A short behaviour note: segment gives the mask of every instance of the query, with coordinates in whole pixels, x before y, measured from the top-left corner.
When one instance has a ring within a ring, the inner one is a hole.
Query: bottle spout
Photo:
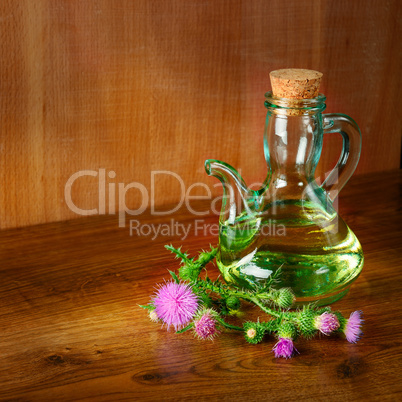
[[[256,202],[255,191],[249,189],[240,175],[231,165],[214,159],[209,159],[205,161],[205,169],[207,174],[220,180],[223,186],[223,193],[221,216],[221,220],[226,220],[225,218],[227,214],[228,223],[234,223],[235,218],[244,211],[248,214],[254,213],[256,209]]]

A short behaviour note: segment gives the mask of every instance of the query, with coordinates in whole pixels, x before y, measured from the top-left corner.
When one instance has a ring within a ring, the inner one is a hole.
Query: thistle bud
[[[240,299],[237,297],[232,295],[232,296],[227,297],[225,301],[226,302],[226,306],[231,310],[238,310],[240,307]]]
[[[276,358],[282,357],[287,359],[291,357],[296,350],[293,343],[293,340],[289,338],[279,338],[278,342],[275,345],[273,349]]]
[[[243,324],[243,325],[245,336],[246,341],[253,344],[256,344],[262,341],[265,332],[264,328],[260,323],[252,322],[247,322]]]
[[[299,328],[302,335],[307,338],[311,338],[312,337],[316,334],[317,330],[315,327],[315,319],[316,315],[313,310],[305,309],[299,313]]]
[[[186,281],[190,280],[196,280],[200,272],[201,268],[191,263],[188,263],[179,268],[179,274],[180,278]]]
[[[293,341],[297,336],[297,331],[296,326],[290,323],[286,322],[280,325],[277,332],[278,337],[278,341],[275,345],[273,349],[276,358],[282,357],[286,358],[290,358],[297,349],[294,346]]]
[[[293,291],[289,288],[282,288],[278,290],[274,296],[274,301],[279,307],[283,308],[287,308],[291,307],[295,300],[295,297]]]
[[[281,338],[287,338],[295,340],[297,337],[297,331],[296,326],[290,323],[283,323],[278,329],[278,337]]]
[[[314,322],[315,328],[319,330],[322,334],[329,335],[333,332],[337,330],[340,326],[339,320],[335,314],[327,312],[324,312],[324,313],[315,317]]]
[[[207,339],[212,340],[220,333],[217,327],[217,320],[218,314],[212,309],[208,309],[204,308],[197,313],[193,323],[194,325],[194,333],[197,338],[203,340]]]
[[[362,311],[354,311],[346,321],[343,330],[347,340],[352,343],[356,343],[360,338],[362,334],[361,326],[362,326],[364,320],[362,318]]]

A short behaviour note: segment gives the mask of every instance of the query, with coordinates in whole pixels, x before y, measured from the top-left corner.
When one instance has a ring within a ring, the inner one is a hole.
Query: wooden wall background
[[[14,227],[79,217],[68,208],[64,199],[64,187],[69,177],[77,171],[105,169],[116,173],[115,179],[106,178],[106,184],[138,182],[150,190],[151,171],[168,170],[179,174],[187,187],[198,181],[213,186],[215,181],[204,174],[203,161],[210,156],[240,167],[247,182],[262,181],[266,172],[262,148],[262,135],[265,116],[264,93],[270,89],[268,74],[270,70],[287,67],[313,68],[325,73],[321,91],[328,96],[327,111],[348,113],[359,123],[363,134],[363,151],[357,174],[393,169],[400,167],[401,149],[400,79],[401,67],[401,9],[399,0],[339,0],[335,1],[265,0],[246,1],[194,0],[155,1],[147,0],[24,0],[2,0],[0,4],[0,33],[1,47],[0,72],[0,228]],[[73,201],[81,208],[98,208],[98,182],[96,176],[78,179],[73,188]],[[158,176],[155,201],[158,206],[175,203],[180,195],[176,178]],[[319,172],[327,171],[339,152],[340,142],[327,141]],[[138,190],[131,189],[126,204],[135,209],[140,203]]]

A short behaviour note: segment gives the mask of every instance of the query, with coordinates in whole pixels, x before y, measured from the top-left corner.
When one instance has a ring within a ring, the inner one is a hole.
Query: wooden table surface
[[[300,341],[296,344],[300,354],[289,360],[275,359],[271,350],[274,341],[269,339],[258,345],[247,344],[240,333],[224,332],[213,342],[196,340],[191,333],[178,335],[150,322],[145,311],[139,308],[137,304],[146,304],[156,285],[169,277],[166,269],[176,269],[177,263],[162,246],[170,242],[194,252],[217,242],[216,236],[209,234],[196,236],[194,232],[194,216],[184,210],[171,216],[153,217],[149,214],[140,215],[142,224],[171,223],[171,219],[193,227],[188,238],[182,241],[178,236],[130,236],[128,227],[119,228],[117,216],[85,218],[0,232],[0,400],[88,400],[105,401],[128,400],[335,400],[397,400],[402,398],[401,358],[402,317],[400,283],[402,263],[402,175],[400,170],[376,175],[354,177],[343,191],[339,203],[340,213],[361,241],[365,254],[365,267],[347,296],[332,306],[347,314],[357,309],[364,310],[364,337],[356,344],[350,344],[341,338],[321,336],[311,341]],[[217,223],[217,216],[209,216],[204,222]]]

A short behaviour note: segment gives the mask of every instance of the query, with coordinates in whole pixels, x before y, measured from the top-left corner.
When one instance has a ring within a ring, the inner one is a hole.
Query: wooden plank
[[[195,182],[206,182],[217,193],[203,169],[205,158],[223,159],[241,170],[248,183],[261,182],[266,174],[262,137],[265,118],[264,93],[270,89],[267,72],[282,67],[314,68],[324,73],[322,90],[328,97],[328,111],[350,114],[358,123],[363,131],[363,151],[357,174],[398,168],[400,164],[401,126],[399,103],[401,41],[400,39],[399,1],[302,1],[258,0],[249,2],[116,0],[74,2],[63,0],[14,1],[5,0],[0,3],[0,127],[0,228],[8,228],[80,217],[68,207],[64,198],[64,186],[72,174],[84,170],[114,172],[115,178],[106,177],[107,183],[142,183],[150,192],[152,171],[167,170],[179,175],[187,188]],[[74,203],[85,209],[98,208],[98,178],[84,176],[74,183]],[[153,201],[159,206],[176,203],[181,195],[176,177],[159,175],[157,179],[158,191]],[[327,139],[318,172],[321,176],[333,165],[339,152],[337,140]],[[127,194],[127,205],[135,209],[141,202],[138,192],[131,190]],[[201,188],[193,193],[204,194]]]
[[[334,337],[324,337],[296,343],[300,354],[289,360],[274,359],[271,349],[274,341],[270,338],[257,345],[248,345],[240,334],[223,332],[214,342],[198,341],[189,333],[177,335],[149,321],[146,312],[137,305],[147,303],[157,284],[168,278],[167,269],[175,269],[177,263],[163,247],[165,243],[181,244],[192,253],[217,241],[216,236],[191,234],[186,240],[180,240],[179,236],[158,236],[153,242],[149,236],[130,236],[128,227],[119,228],[116,217],[91,217],[0,232],[0,400],[145,400],[234,399],[244,401],[270,398],[274,400],[358,400],[364,399],[398,400],[402,391],[400,378],[402,351],[399,340],[402,335],[401,295],[399,278],[402,261],[400,171],[358,177],[346,188],[340,201],[340,213],[361,241],[365,254],[365,265],[362,273],[347,296],[333,306],[346,314],[357,309],[365,311],[364,337],[355,345]],[[194,216],[183,210],[167,218],[143,214],[141,224],[170,224],[171,218],[179,223],[194,225]],[[217,216],[207,216],[204,224],[217,223]],[[379,195],[374,202],[369,190],[375,188]]]

